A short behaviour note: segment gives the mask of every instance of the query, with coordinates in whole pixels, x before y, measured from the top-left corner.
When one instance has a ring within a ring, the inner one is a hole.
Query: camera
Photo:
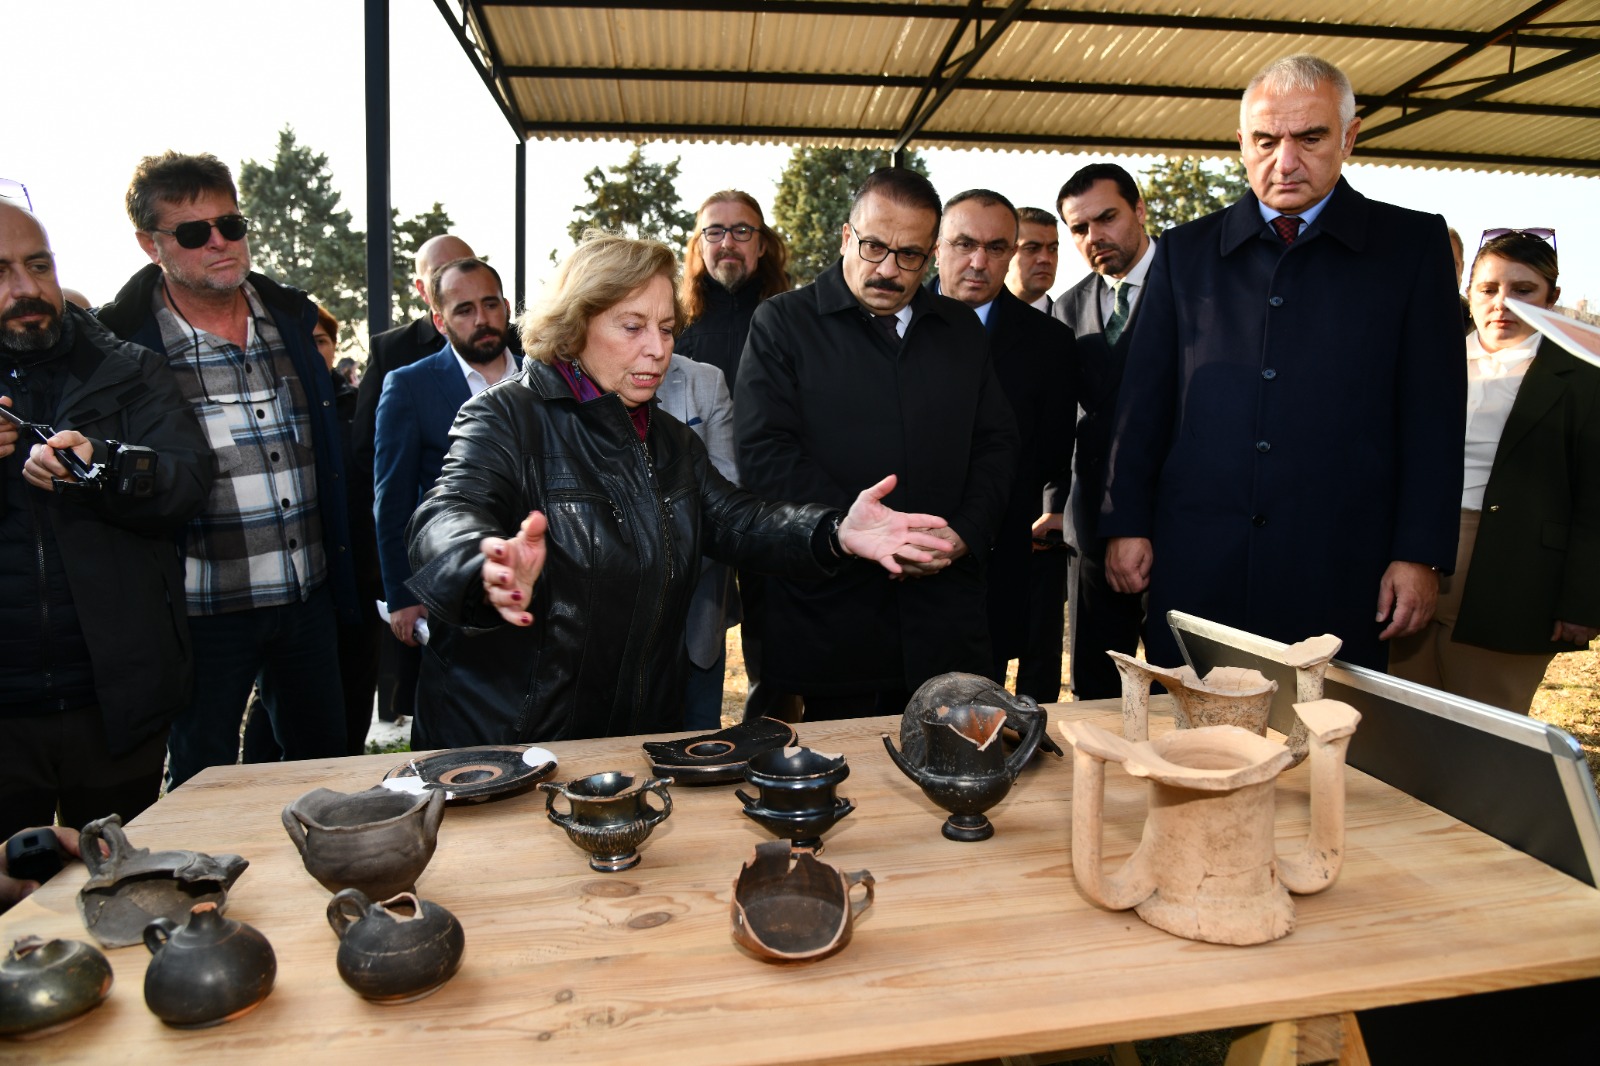
[[[137,498],[148,498],[154,491],[158,454],[150,448],[107,440],[108,461],[100,468],[98,476],[107,481],[112,492]]]

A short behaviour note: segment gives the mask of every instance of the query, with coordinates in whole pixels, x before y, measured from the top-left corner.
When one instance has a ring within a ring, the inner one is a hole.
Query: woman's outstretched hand
[[[940,569],[952,560],[942,552],[950,547],[948,535],[941,537],[930,530],[944,530],[947,524],[942,517],[924,514],[908,514],[896,511],[880,501],[895,488],[897,477],[891,474],[878,483],[862,491],[854,502],[838,530],[839,545],[849,554],[874,561],[893,574],[902,574],[902,562],[915,563],[921,570]]]
[[[533,511],[524,520],[517,535],[508,539],[488,537],[481,541],[481,551],[485,558],[482,574],[486,600],[512,625],[529,626],[535,621],[528,610],[532,597],[532,591],[546,561],[545,535],[548,521],[541,512]]]

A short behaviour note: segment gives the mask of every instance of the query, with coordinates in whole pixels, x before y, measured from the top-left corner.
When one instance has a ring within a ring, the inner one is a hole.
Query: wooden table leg
[[[1236,1038],[1230,1047],[1225,1066],[1300,1066],[1311,1063],[1336,1062],[1343,1066],[1371,1066],[1354,1013],[1345,1013],[1272,1023],[1250,1031]]]

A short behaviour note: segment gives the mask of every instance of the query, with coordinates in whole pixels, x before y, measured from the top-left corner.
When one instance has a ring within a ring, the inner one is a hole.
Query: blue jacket
[[[329,585],[336,601],[340,624],[353,625],[361,622],[346,496],[346,472],[333,385],[325,363],[311,338],[317,311],[304,292],[277,283],[254,271],[247,277],[274,320],[310,403],[309,419],[312,430],[318,505],[321,519]],[[95,311],[101,322],[118,336],[165,355],[166,351],[159,326],[151,310],[155,289],[162,279],[160,267],[151,263],[132,276],[113,300]]]

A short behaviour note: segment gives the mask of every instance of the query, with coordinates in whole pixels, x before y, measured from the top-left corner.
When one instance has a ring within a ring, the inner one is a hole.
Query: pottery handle
[[[559,784],[548,782],[537,783],[536,788],[547,793],[546,812],[549,820],[559,826],[566,828],[570,825],[571,813],[563,814],[554,810],[554,804],[557,797],[563,793],[563,786]]]
[[[348,928],[363,917],[371,906],[371,900],[358,889],[353,887],[341,890],[330,901],[326,910],[327,919],[332,929],[341,940],[345,937]]]
[[[92,877],[99,876],[109,860],[102,856],[100,845],[103,837],[107,842],[112,860],[117,859],[128,843],[120,827],[118,816],[113,815],[92,821],[84,826],[80,834],[79,845],[82,859]]]
[[[872,905],[875,894],[875,880],[869,871],[862,870],[843,875],[846,883],[846,896],[858,885],[865,887],[865,896],[858,901],[851,900],[852,921],[857,918]]]
[[[304,857],[307,844],[305,829],[295,812],[292,803],[282,808],[281,819],[285,829],[302,857]]]
[[[672,800],[668,787],[675,780],[669,776],[662,778],[651,778],[645,784],[640,795],[640,805],[644,810],[647,824],[652,827],[664,821],[672,812]],[[659,796],[663,805],[659,810],[651,809],[644,795],[652,792]]]
[[[166,944],[173,933],[178,929],[178,925],[169,918],[162,916],[153,919],[145,928],[143,934],[143,940],[149,952],[153,955]]]
[[[436,789],[429,792],[428,804],[424,812],[423,820],[424,824],[424,833],[427,838],[435,837],[445,812],[447,799],[446,789]]]
[[[1027,733],[1022,736],[1019,746],[1006,761],[1006,770],[1013,783],[1037,750],[1045,734],[1046,720],[1044,715],[1034,715],[1031,720]]]
[[[852,813],[857,808],[852,800],[845,798],[837,798],[835,805],[836,818],[841,819]]]
[[[758,803],[758,797],[752,796],[747,794],[741,789],[735,789],[735,796],[742,802],[745,807],[755,807]]]

